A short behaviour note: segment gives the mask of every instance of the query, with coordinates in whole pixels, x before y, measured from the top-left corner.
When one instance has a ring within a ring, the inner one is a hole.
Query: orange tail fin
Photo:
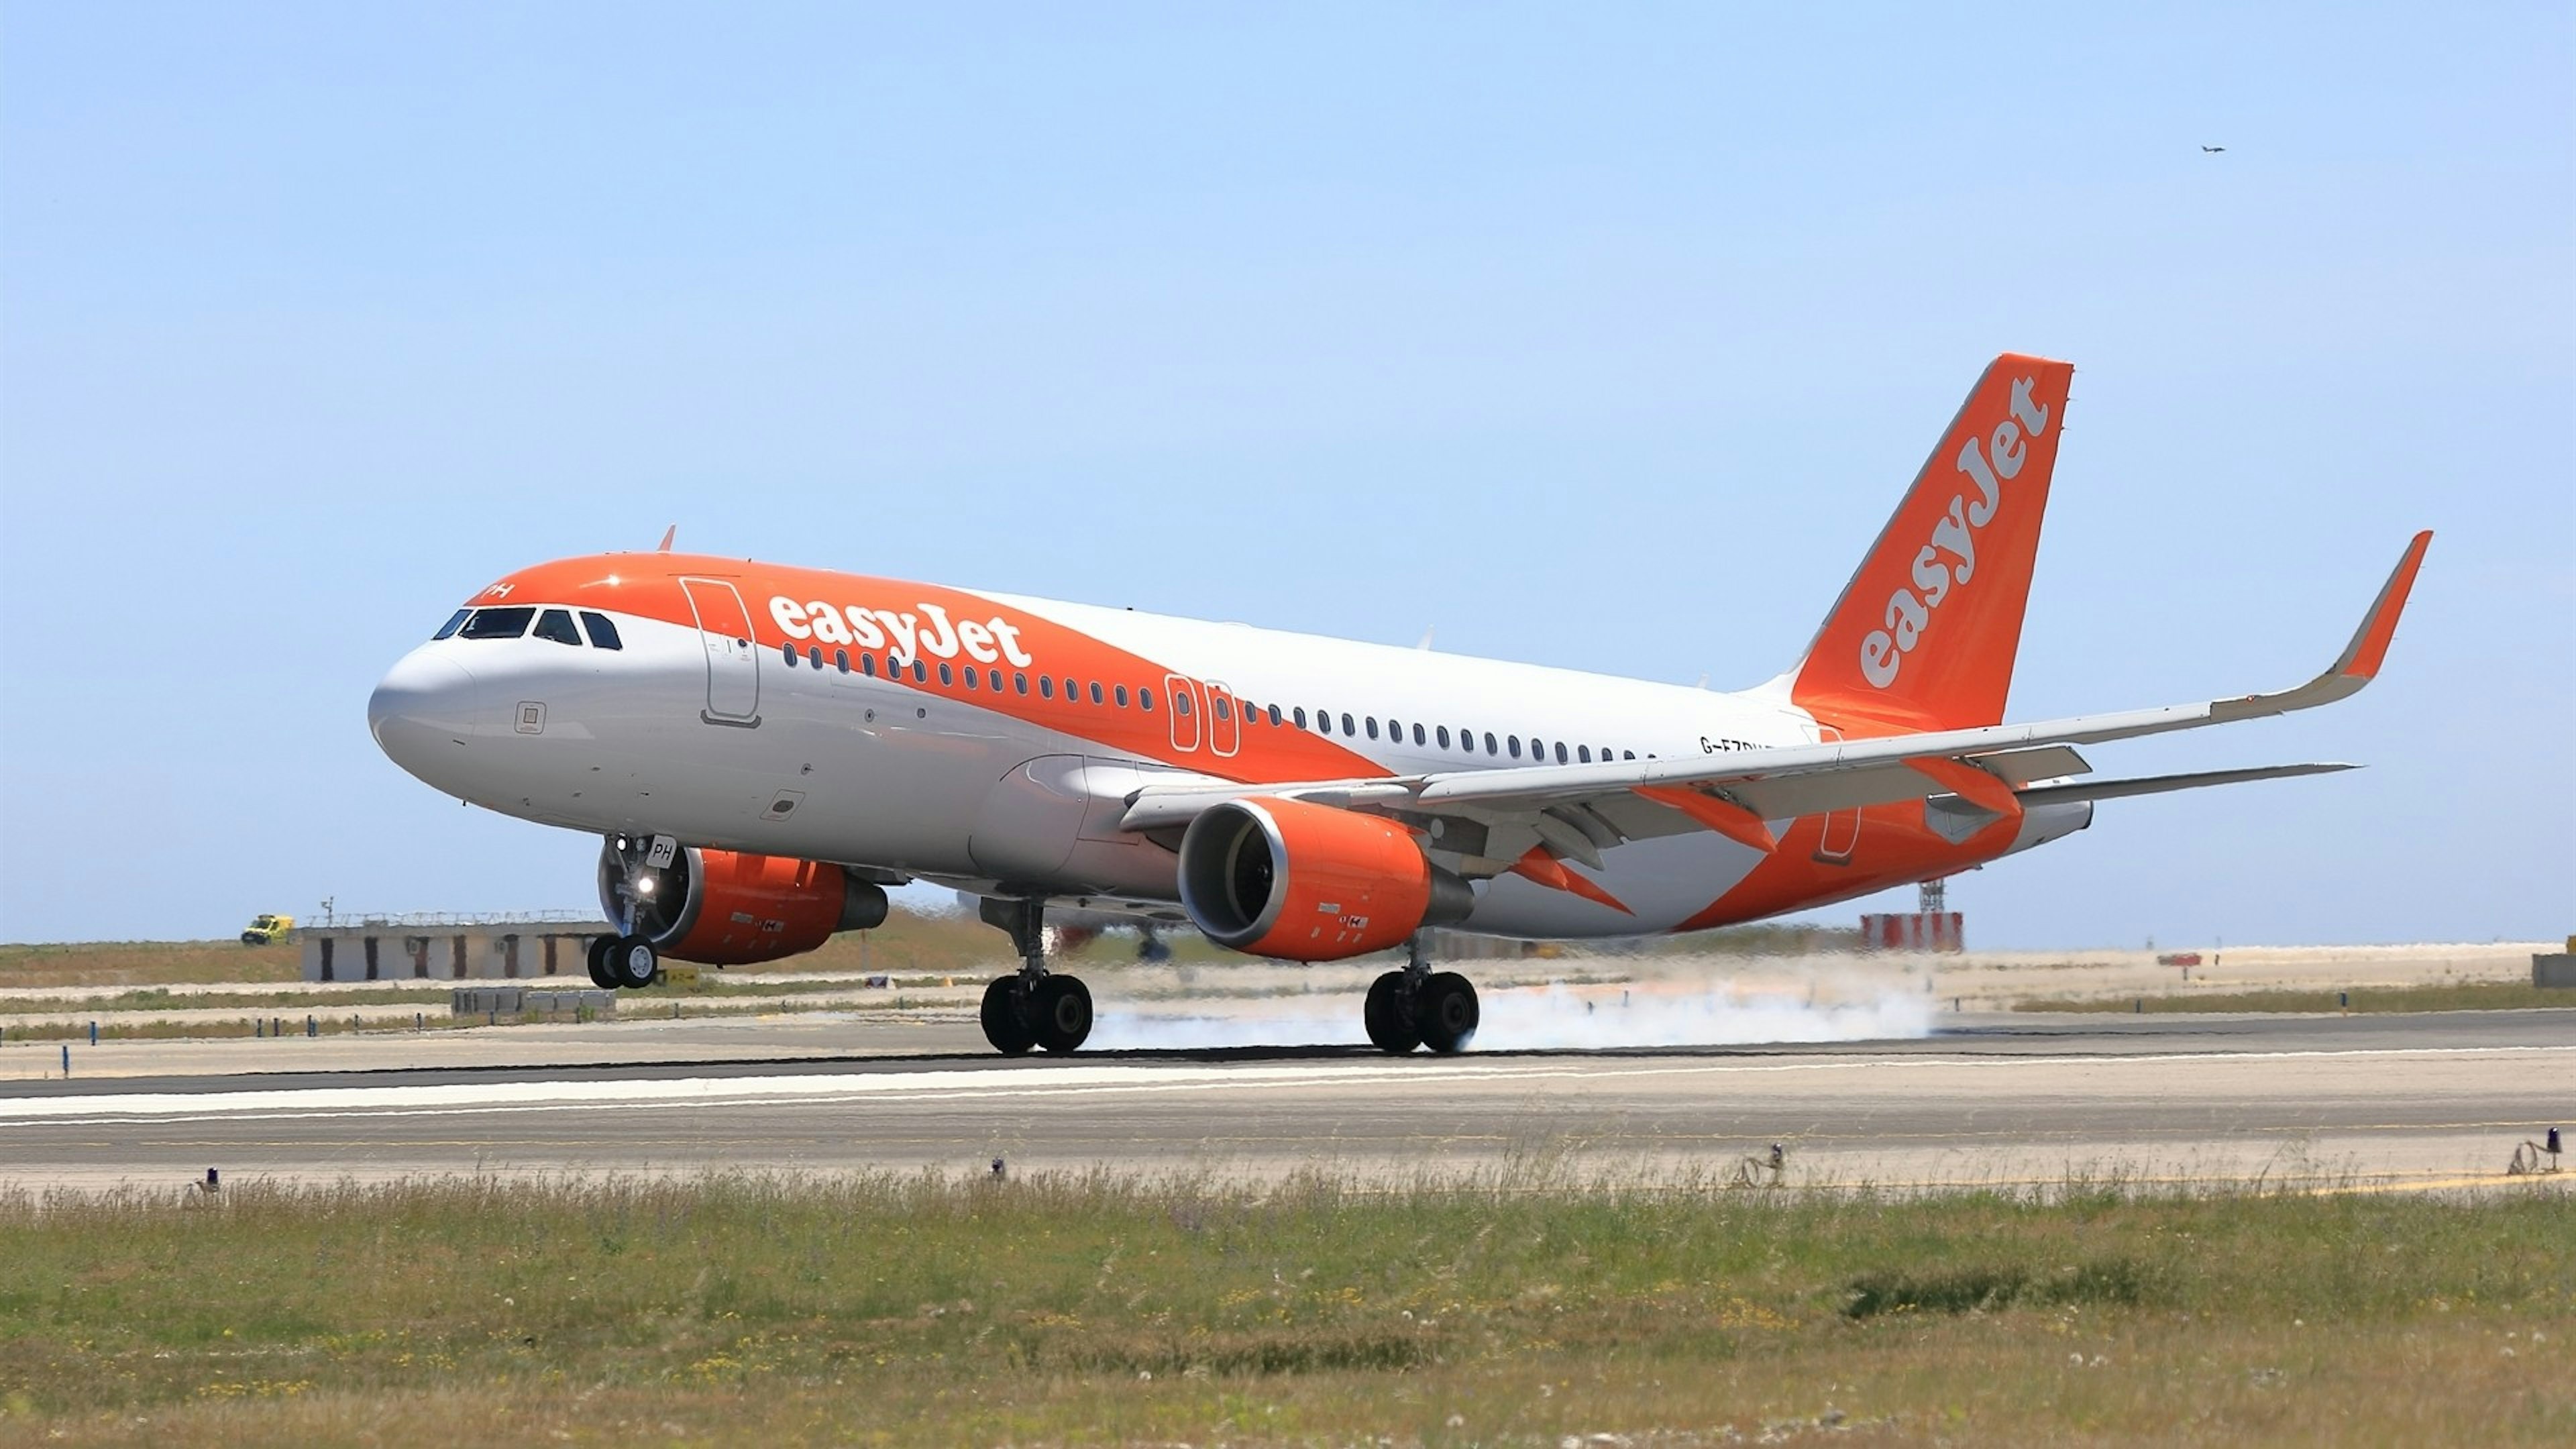
[[[1791,680],[1791,701],[1851,736],[1995,724],[2003,718],[2073,370],[2068,363],[2006,353],[1990,364],[1823,623]]]

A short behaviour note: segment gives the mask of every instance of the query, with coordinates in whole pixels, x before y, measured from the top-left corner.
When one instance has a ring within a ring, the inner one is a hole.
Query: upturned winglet
[[[2359,692],[2377,675],[2433,536],[2427,529],[2414,536],[2344,651],[2331,667],[2311,681],[2290,690],[2215,702],[2210,713],[2214,719],[2248,718],[2295,711],[2333,702]]]

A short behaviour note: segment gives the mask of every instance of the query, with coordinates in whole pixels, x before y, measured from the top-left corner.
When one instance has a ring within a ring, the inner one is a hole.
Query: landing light
[[[636,888],[638,895],[649,895],[653,893],[655,888],[655,880],[648,875],[638,882]]]

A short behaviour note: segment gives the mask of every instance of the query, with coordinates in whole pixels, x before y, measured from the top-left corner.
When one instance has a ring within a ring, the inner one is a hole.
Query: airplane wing
[[[1841,809],[1949,794],[2001,817],[2048,799],[2105,798],[2347,768],[2339,765],[2303,765],[2080,786],[2032,785],[2089,771],[2073,747],[2295,712],[2342,700],[2366,686],[2378,671],[2430,541],[2430,531],[2416,534],[2341,655],[2320,675],[2291,689],[2193,704],[2052,720],[1718,753],[1700,757],[1508,768],[1274,784],[1191,782],[1149,787],[1132,796],[1120,823],[1130,831],[1179,829],[1212,805],[1244,797],[1287,798],[1393,816],[1456,816],[1508,827],[1512,846],[1525,838],[1597,869],[1599,850],[1626,840],[1707,828],[1767,851],[1777,843],[1767,822]],[[1476,864],[1508,868],[1519,854],[1496,842]]]

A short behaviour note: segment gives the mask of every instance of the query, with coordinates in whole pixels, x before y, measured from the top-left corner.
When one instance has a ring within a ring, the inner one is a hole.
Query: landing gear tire
[[[1369,1040],[1380,1049],[1392,1054],[1407,1054],[1423,1043],[1422,1033],[1415,1025],[1406,972],[1390,971],[1375,979],[1368,991],[1364,1007],[1364,1022]]]
[[[982,999],[980,1015],[981,1024],[988,1041],[998,1051],[1007,1056],[1026,1055],[1037,1043],[1037,1036],[1026,1017],[1026,998],[1018,976],[1003,976],[990,981]]]
[[[609,966],[609,952],[616,942],[614,937],[597,937],[587,947],[587,963],[588,973],[595,986],[605,990],[615,990],[619,985]]]
[[[641,989],[654,985],[659,973],[658,956],[652,944],[641,936],[631,935],[618,938],[612,942],[604,957],[607,973],[618,988]]]
[[[1093,1008],[1089,992],[1077,977],[1051,975],[1041,978],[1028,993],[1035,1043],[1050,1053],[1068,1053],[1080,1048],[1093,1026]]]
[[[1463,1051],[1473,1039],[1481,1017],[1475,990],[1467,979],[1453,972],[1432,974],[1416,991],[1413,1003],[1413,1021],[1420,1031],[1423,1041],[1433,1052],[1445,1055]]]

